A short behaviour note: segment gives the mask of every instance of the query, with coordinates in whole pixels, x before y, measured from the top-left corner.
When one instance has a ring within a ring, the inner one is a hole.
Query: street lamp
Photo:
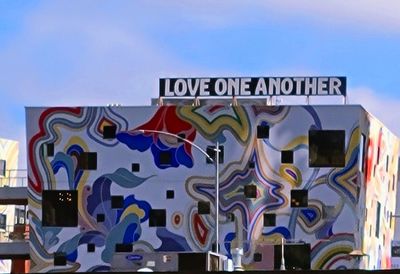
[[[219,159],[219,155],[220,151],[219,147],[219,143],[217,140],[215,149],[216,154],[214,159],[203,149],[201,147],[189,140],[176,134],[164,131],[155,130],[149,129],[138,129],[134,131],[144,133],[155,133],[174,137],[187,143],[188,143],[197,149],[206,156],[208,160],[215,164],[216,172],[216,180],[215,185],[216,192],[215,207],[215,229],[216,247],[215,252],[219,255],[219,163],[220,165]]]

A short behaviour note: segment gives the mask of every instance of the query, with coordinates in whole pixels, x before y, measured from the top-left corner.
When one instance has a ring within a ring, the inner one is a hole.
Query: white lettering
[[[240,95],[251,95],[251,93],[249,89],[251,80],[251,78],[242,78],[241,81],[240,91]]]
[[[293,87],[293,83],[291,79],[289,78],[284,78],[281,82],[281,89],[282,93],[286,95],[290,95],[292,93]]]
[[[228,94],[226,95],[230,96],[234,95],[238,95],[239,91],[240,84],[240,80],[239,78],[231,79],[232,78],[228,79]]]
[[[293,78],[293,80],[294,80],[296,84],[296,89],[295,87],[296,93],[296,95],[300,95],[302,94],[301,85],[303,81],[304,83],[304,78]]]
[[[318,94],[321,95],[327,95],[328,93],[327,86],[328,78],[324,78],[324,77],[322,78],[318,78]]]
[[[255,95],[260,95],[260,91],[262,94],[263,95],[267,95],[267,89],[266,85],[265,80],[264,78],[260,78],[257,83],[255,91]]]
[[[177,96],[185,96],[187,91],[187,84],[185,80],[183,79],[178,79],[175,83],[174,87],[174,91]]]
[[[332,95],[342,95],[340,91],[340,88],[342,84],[340,80],[340,79],[333,77],[335,78],[330,78],[329,85],[329,94]]]
[[[200,96],[207,96],[211,95],[209,93],[209,89],[208,91],[210,79],[208,78],[202,78],[204,79],[200,79]]]
[[[279,95],[280,93],[280,85],[281,79],[279,78],[269,78],[269,82],[268,93],[270,95]]]
[[[189,92],[191,96],[196,96],[196,93],[198,89],[199,85],[199,79],[192,79],[188,79],[188,86]],[[195,83],[193,87],[193,80],[194,80]]]
[[[227,91],[227,83],[225,79],[221,78],[219,78],[215,83],[215,91],[218,96],[224,96]]]
[[[188,96],[195,97],[199,96],[206,97],[211,95],[222,96],[274,96],[303,95],[307,96],[322,95],[346,95],[346,78],[336,77],[262,77],[252,78],[248,77],[244,78],[239,77],[235,78],[230,78],[160,78],[160,96],[171,97],[183,97]]]
[[[317,83],[316,78],[305,78],[305,86],[304,95],[307,95],[316,94],[317,87]]]
[[[165,79],[165,87],[164,94],[165,96],[169,96],[173,97],[174,96],[174,92],[170,90],[170,79]]]

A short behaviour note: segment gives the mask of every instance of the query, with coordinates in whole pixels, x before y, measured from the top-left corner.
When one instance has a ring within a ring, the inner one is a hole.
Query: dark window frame
[[[6,176],[6,172],[7,162],[5,159],[0,159],[0,176],[6,177],[4,176]]]
[[[112,195],[111,198],[111,208],[114,209],[120,209],[124,207],[124,196],[122,195]]]
[[[308,190],[306,189],[292,189],[291,192],[291,201],[290,206],[293,208],[307,208],[308,206]]]
[[[198,201],[198,214],[201,215],[206,215],[210,214],[211,210],[211,205],[209,201]]]
[[[285,150],[281,151],[281,163],[286,164],[293,164],[294,162],[294,154],[293,150]]]
[[[83,170],[97,170],[97,152],[82,152],[78,157],[78,167]]]
[[[140,163],[132,163],[131,166],[131,172],[140,172]]]
[[[244,196],[248,199],[256,199],[257,197],[257,186],[254,184],[248,184],[250,185],[245,185],[243,190],[244,192]]]
[[[42,190],[42,226],[47,227],[78,227],[78,190]]]
[[[103,127],[103,139],[110,140],[111,140],[116,138],[116,132],[117,128],[116,125],[106,125],[104,126]]]
[[[270,126],[268,125],[258,125],[257,128],[257,139],[269,139],[270,135]]]
[[[151,209],[149,215],[149,227],[166,227],[166,209]],[[159,219],[162,218],[162,220]]]
[[[172,163],[172,159],[173,155],[172,155],[171,151],[161,151],[159,155],[159,164],[162,166],[170,166]]]
[[[263,216],[263,226],[266,227],[275,227],[276,225],[276,214],[274,213],[264,213]]]
[[[308,138],[309,144],[309,167],[314,168],[326,168],[345,167],[345,150],[346,134],[345,130],[309,130]]]
[[[175,197],[175,195],[174,190],[166,190],[166,199],[174,199]]]

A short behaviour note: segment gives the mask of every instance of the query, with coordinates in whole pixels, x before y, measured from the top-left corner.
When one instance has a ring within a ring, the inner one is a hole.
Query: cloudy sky
[[[362,104],[400,136],[400,15],[400,0],[336,0],[326,1],[304,0],[264,0],[256,1],[218,0],[187,1],[181,0],[131,1],[50,1],[0,0],[0,137],[21,140],[21,153],[25,154],[25,106],[86,105],[105,105],[111,103],[119,103],[123,105],[147,105],[158,93],[158,78],[164,77],[231,76],[348,76],[349,102]],[[26,167],[25,158],[21,157],[21,167]]]

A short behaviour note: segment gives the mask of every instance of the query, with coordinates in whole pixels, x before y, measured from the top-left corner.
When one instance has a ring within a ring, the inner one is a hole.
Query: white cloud
[[[379,92],[373,90],[369,88],[363,87],[360,87],[352,89],[348,92],[350,103],[355,104],[360,104],[370,113],[381,121],[385,126],[399,137],[400,137],[400,118],[398,114],[400,107],[400,101],[389,98],[381,97],[378,96]]]
[[[251,1],[229,0],[214,1],[210,0],[198,1],[190,1],[174,0],[172,1],[151,1],[158,7],[163,7],[162,11],[169,11],[172,9],[179,11],[179,16],[189,22],[197,22],[207,27],[216,28],[222,28],[227,26],[247,24],[249,22],[263,23],[267,24],[271,18],[275,21],[287,21],[294,24],[293,27],[304,22],[310,21],[320,25],[329,25],[336,28],[340,26],[347,29],[356,28],[359,30],[385,32],[400,32],[400,1],[396,0],[336,0],[326,1],[304,0],[257,0]]]
[[[101,9],[97,10],[87,5],[61,5],[50,3],[36,10],[26,18],[24,30],[8,47],[0,53],[0,83],[4,90],[8,90],[15,100],[19,100],[25,105],[103,105],[109,103],[119,103],[127,105],[149,104],[151,97],[156,97],[158,92],[158,79],[164,73],[183,73],[190,68],[169,55],[160,45],[156,45],[147,38],[145,32],[130,24],[129,17],[121,19],[118,12],[108,13]],[[75,43],[81,45],[77,48],[83,52],[76,52]],[[61,75],[57,70],[66,70],[65,75]]]
[[[281,0],[279,1],[264,1],[265,7],[275,12],[279,12],[280,16],[291,16],[301,15],[321,22],[336,24],[347,27],[356,27],[367,30],[379,30],[383,32],[390,31],[400,32],[400,1],[394,0],[384,0],[380,1],[370,0],[339,0],[325,1],[303,0]]]

